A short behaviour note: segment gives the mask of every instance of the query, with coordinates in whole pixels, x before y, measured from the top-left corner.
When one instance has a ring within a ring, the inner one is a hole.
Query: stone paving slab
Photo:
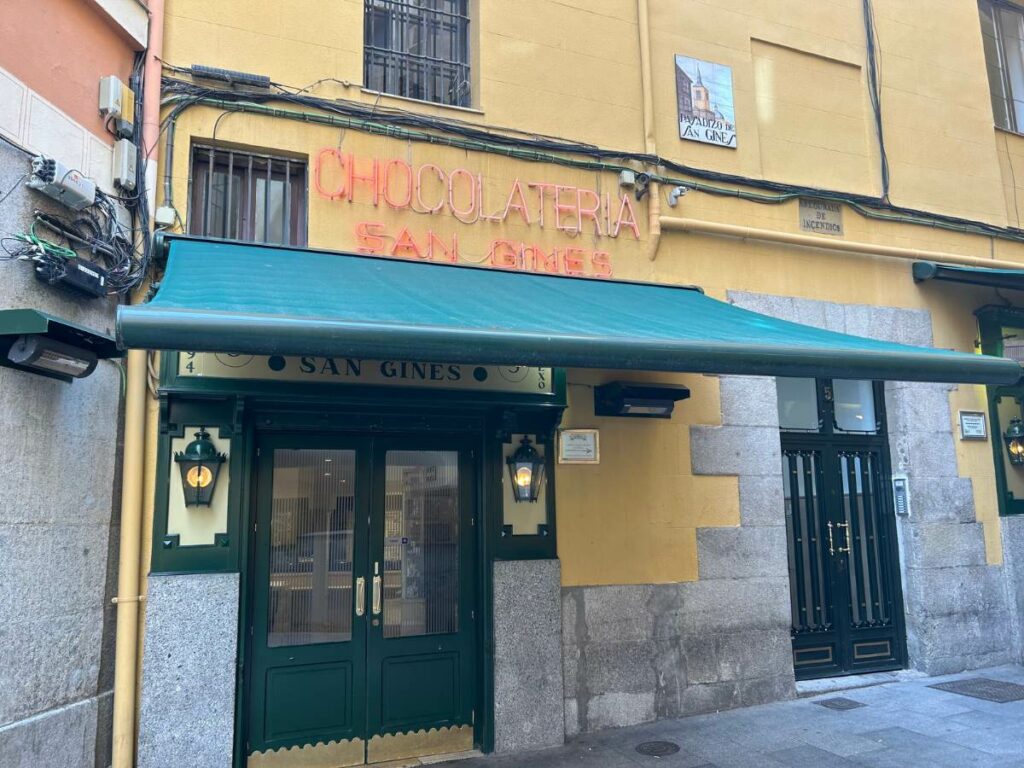
[[[558,748],[499,756],[485,756],[446,764],[454,768],[567,768],[574,765],[591,768],[837,768],[1024,768],[1024,701],[999,704],[927,687],[936,683],[981,676],[1024,684],[1024,667],[1011,665],[940,677],[905,678],[871,687],[844,690],[841,695],[866,705],[853,710],[830,710],[815,702],[837,695],[833,691],[790,701],[585,734]],[[635,752],[638,744],[656,739],[677,742],[680,752],[664,757],[649,757]]]

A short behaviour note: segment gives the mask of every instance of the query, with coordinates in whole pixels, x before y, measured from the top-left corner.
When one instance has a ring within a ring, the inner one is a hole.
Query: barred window
[[[189,232],[196,235],[300,246],[306,245],[306,209],[307,171],[305,163],[299,160],[197,145],[192,154],[192,187]]]
[[[471,98],[467,0],[364,0],[364,83],[367,88],[391,94],[453,106],[470,106]]]
[[[1001,0],[978,0],[985,56],[995,123],[999,127],[1018,132],[1024,132],[1024,10]]]

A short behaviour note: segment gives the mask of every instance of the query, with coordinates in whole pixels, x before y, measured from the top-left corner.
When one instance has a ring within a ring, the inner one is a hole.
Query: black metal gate
[[[833,422],[827,416],[831,403],[831,388],[827,382],[820,386],[825,415],[817,432],[782,432],[782,452],[792,609],[792,629],[794,664],[797,679],[893,669],[904,666],[905,647],[895,523],[891,500],[889,460],[880,387],[876,387],[877,428],[872,433],[844,434],[832,428]]]

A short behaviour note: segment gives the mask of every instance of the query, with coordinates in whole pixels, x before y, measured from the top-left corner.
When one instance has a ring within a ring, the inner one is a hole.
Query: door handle
[[[357,617],[365,615],[365,590],[366,582],[364,577],[360,577],[356,579],[355,592],[355,612]]]
[[[833,524],[830,520],[829,522],[827,522],[829,549],[830,556],[834,556],[835,554],[833,536]]]
[[[373,592],[372,597],[372,612],[374,616],[380,615],[381,611],[382,578],[379,574],[379,563],[375,561],[374,566],[375,575],[373,576],[372,585]]]
[[[837,527],[845,529],[845,535],[846,547],[840,547],[836,550],[841,553],[848,553],[851,551],[850,540],[849,523],[837,523]]]

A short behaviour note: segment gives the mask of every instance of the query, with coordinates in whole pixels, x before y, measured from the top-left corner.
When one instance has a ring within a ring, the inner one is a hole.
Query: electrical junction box
[[[60,263],[46,261],[38,263],[35,268],[36,278],[49,285],[56,286],[93,298],[100,298],[107,295],[108,272],[96,264],[80,258],[64,259]]]
[[[176,211],[172,206],[162,205],[156,209],[154,217],[154,223],[158,226],[170,228],[176,224],[178,216]]]
[[[96,184],[79,170],[70,168],[52,158],[41,155],[33,158],[30,177],[25,186],[41,192],[74,210],[81,210],[96,203]]]
[[[136,168],[137,152],[135,144],[127,139],[122,138],[115,142],[113,150],[113,166],[112,177],[115,185],[124,190],[131,191],[135,189],[136,183]]]
[[[115,76],[107,76],[100,79],[98,111],[110,120],[116,135],[122,138],[128,138],[132,136],[135,111],[135,96],[132,90]]]

